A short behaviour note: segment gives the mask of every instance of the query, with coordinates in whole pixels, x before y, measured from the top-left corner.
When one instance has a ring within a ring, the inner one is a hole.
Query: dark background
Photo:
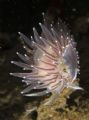
[[[13,66],[10,62],[12,60],[19,60],[19,59],[16,55],[16,51],[24,52],[23,51],[21,41],[20,42],[18,32],[20,31],[29,36],[33,34],[32,29],[34,26],[39,29],[38,23],[43,21],[42,20],[42,12],[46,12],[49,11],[49,13],[59,17],[68,24],[69,27],[71,31],[74,36],[75,40],[77,43],[77,48],[79,52],[80,60],[80,68],[81,74],[79,75],[80,81],[79,83],[81,87],[83,87],[84,91],[77,91],[73,93],[68,101],[68,105],[71,106],[76,105],[76,108],[79,109],[85,110],[86,108],[86,113],[85,111],[80,112],[80,117],[82,114],[82,112],[84,112],[85,117],[88,112],[89,114],[89,105],[88,107],[89,101],[89,0],[0,0],[0,120],[19,120],[18,117],[22,114],[25,109],[25,106],[29,101],[34,100],[25,97],[20,94],[20,91],[23,89],[24,85],[19,79],[10,76],[9,74],[10,72],[19,71],[19,68]],[[75,98],[79,98],[79,102],[78,104],[74,102]],[[37,114],[36,112],[35,117]],[[85,119],[88,120],[88,118]]]
[[[63,13],[63,16],[61,16],[66,18],[64,19],[68,19],[71,23],[72,22],[78,17],[81,16],[85,16],[89,14],[89,1],[87,0],[83,1],[85,0],[0,0],[0,31],[7,32],[11,32],[24,31],[28,31],[29,33],[29,29],[39,22],[40,21],[42,17],[41,18],[41,13],[44,12],[50,8],[48,7],[55,5],[55,7],[57,6],[59,10]],[[55,1],[58,1],[58,5],[56,4],[57,2]]]

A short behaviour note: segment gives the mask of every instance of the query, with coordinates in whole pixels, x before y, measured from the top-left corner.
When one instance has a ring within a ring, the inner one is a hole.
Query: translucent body
[[[17,53],[18,55],[24,62],[19,62],[13,61],[11,62],[25,69],[26,70],[32,70],[32,72],[24,73],[11,73],[11,75],[12,75],[23,78],[23,83],[24,81],[27,85],[27,89],[26,87],[21,93],[27,96],[41,96],[51,92],[52,93],[60,94],[63,90],[65,88],[81,89],[80,87],[75,85],[74,82],[76,79],[77,75],[79,71],[78,60],[78,54],[75,47],[76,43],[74,42],[73,37],[69,34],[67,29],[65,25],[64,26],[61,22],[54,25],[45,26],[44,24],[39,23],[41,27],[42,31],[42,35],[40,37],[38,34],[35,28],[33,28],[34,35],[34,39],[32,36],[30,41],[24,34],[23,34],[19,32],[20,36],[29,47],[33,47],[34,52],[33,53],[33,64],[30,63],[30,57],[26,55],[25,56],[20,54],[21,53]],[[29,54],[30,48],[25,46],[25,48]],[[35,92],[32,92],[32,90],[35,90]]]

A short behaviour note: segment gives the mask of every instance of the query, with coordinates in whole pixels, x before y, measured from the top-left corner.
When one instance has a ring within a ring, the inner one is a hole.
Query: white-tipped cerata
[[[20,58],[23,61],[21,62],[12,61],[10,62],[22,68],[25,70],[27,70],[27,72],[23,73],[9,73],[12,75],[19,77],[21,77],[26,84],[27,86],[21,93],[27,96],[41,96],[51,92],[51,93],[56,92],[54,93],[59,93],[63,91],[64,88],[71,88],[77,90],[77,89],[81,89],[81,87],[75,85],[75,81],[76,81],[79,68],[78,62],[79,60],[78,54],[75,48],[75,43],[72,36],[70,34],[66,28],[65,25],[61,25],[60,21],[58,24],[46,26],[44,24],[40,23],[39,24],[42,30],[42,33],[40,37],[39,35],[35,28],[33,28],[34,37],[31,36],[31,39],[30,39],[23,34],[24,33],[18,32],[21,39],[23,39],[26,44],[25,46],[27,45],[29,50],[28,51],[30,50],[30,46],[32,45],[34,46],[33,51],[33,56],[30,56],[30,54],[21,55],[18,51],[17,54]],[[31,91],[34,90],[34,92]]]

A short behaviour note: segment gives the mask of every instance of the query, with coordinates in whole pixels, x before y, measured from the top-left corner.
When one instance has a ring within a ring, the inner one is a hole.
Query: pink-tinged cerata
[[[77,79],[77,75],[79,72],[79,60],[78,53],[76,50],[76,44],[74,41],[73,36],[71,36],[66,26],[59,20],[56,24],[52,24],[48,25],[39,23],[40,26],[42,30],[42,33],[40,37],[39,35],[35,28],[33,28],[34,36],[33,38],[31,35],[31,39],[27,38],[23,33],[19,32],[20,38],[24,41],[26,45],[24,47],[26,50],[27,54],[23,55],[17,52],[17,54],[21,59],[24,62],[20,62],[12,61],[10,62],[22,68],[26,71],[25,72],[19,73],[9,73],[14,76],[21,77],[23,82],[25,82],[27,86],[21,93],[25,95],[26,96],[42,96],[49,93],[55,93],[58,97],[63,90],[68,88],[77,90],[78,89],[83,89],[74,83]],[[32,51],[33,55],[30,54],[31,50],[30,49],[32,46]],[[53,96],[52,101],[54,98]],[[32,60],[30,59],[31,57],[32,59]]]

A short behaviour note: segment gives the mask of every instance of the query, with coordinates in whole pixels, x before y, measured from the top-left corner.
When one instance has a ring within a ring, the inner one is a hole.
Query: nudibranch
[[[52,24],[48,25],[40,23],[39,24],[41,28],[42,32],[40,36],[35,28],[33,28],[33,30],[34,36],[30,38],[30,39],[23,34],[24,33],[19,32],[20,38],[24,41],[25,45],[24,47],[26,50],[27,54],[23,55],[18,52],[17,51],[17,55],[21,58],[22,62],[12,61],[10,62],[18,66],[23,68],[25,71],[26,72],[18,73],[9,73],[14,76],[21,77],[23,82],[25,82],[27,87],[20,93],[24,94],[26,96],[41,96],[45,95],[49,93],[55,93],[56,95],[60,95],[60,92],[61,94],[63,90],[68,88],[77,90],[78,89],[83,89],[74,83],[77,79],[77,75],[79,72],[79,58],[78,53],[76,49],[76,42],[75,42],[73,37],[68,30],[65,24],[63,23],[59,20],[56,24]],[[32,58],[33,58],[31,62],[30,49],[32,46],[33,50],[32,48],[33,53]]]

